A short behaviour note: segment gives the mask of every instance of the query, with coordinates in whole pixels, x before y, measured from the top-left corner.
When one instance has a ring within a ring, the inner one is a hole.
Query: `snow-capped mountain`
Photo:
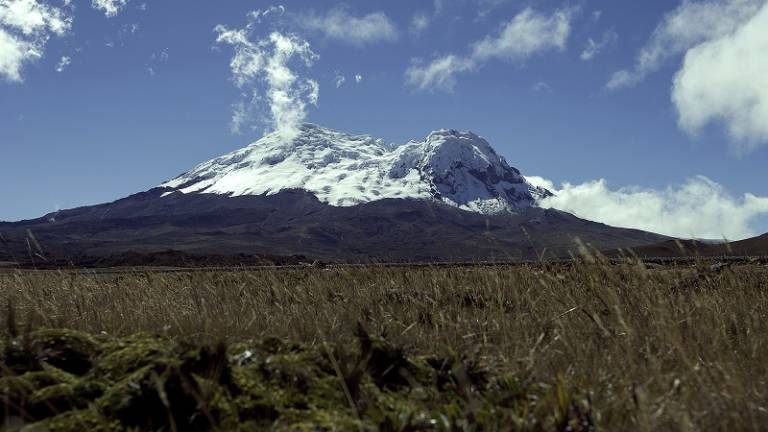
[[[367,136],[353,136],[311,125],[303,125],[296,139],[286,143],[278,134],[268,135],[251,145],[205,163],[160,186],[107,203],[59,211],[33,220],[0,224],[0,261],[37,260],[36,256],[68,263],[89,263],[113,256],[119,262],[125,254],[151,257],[173,251],[197,257],[248,255],[279,257],[305,256],[314,259],[344,262],[418,262],[535,259],[569,256],[579,247],[573,239],[602,251],[658,244],[668,238],[640,231],[616,228],[580,219],[572,214],[535,206],[537,199],[550,195],[549,191],[533,186],[492,149],[487,141],[469,132],[442,130],[431,133],[423,140],[393,146]]]
[[[432,132],[422,141],[412,141],[403,145],[390,145],[368,136],[353,136],[306,123],[300,129],[300,134],[291,142],[286,142],[276,133],[270,134],[248,146],[204,163],[159,186],[174,189],[165,195],[180,192],[186,194],[216,194],[233,196],[272,195],[288,189],[300,189],[312,193],[322,202],[339,207],[347,207],[388,198],[404,198],[439,201],[462,209],[485,214],[492,214],[531,207],[538,199],[550,195],[549,191],[532,185],[514,168],[498,155],[486,140],[470,132],[443,130]]]

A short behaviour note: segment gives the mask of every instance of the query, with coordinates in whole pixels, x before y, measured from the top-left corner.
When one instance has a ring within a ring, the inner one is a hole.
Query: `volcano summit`
[[[300,189],[312,193],[322,202],[335,206],[347,207],[384,199],[421,199],[432,200],[465,210],[486,214],[492,214],[531,207],[539,199],[551,194],[546,190],[532,186],[493,149],[486,140],[470,132],[443,130],[433,132],[423,141],[412,141],[404,145],[393,146],[368,136],[353,136],[305,123],[294,142],[284,143],[275,132],[246,147],[202,164],[161,186],[185,193],[212,193],[233,196],[274,194],[288,189]]]

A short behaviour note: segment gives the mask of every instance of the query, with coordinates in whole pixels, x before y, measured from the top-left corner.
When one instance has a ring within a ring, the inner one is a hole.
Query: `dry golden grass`
[[[572,266],[457,268],[390,268],[318,269],[230,273],[203,273],[107,275],[41,271],[0,273],[0,304],[12,304],[20,326],[67,328],[119,336],[143,332],[213,341],[223,338],[234,343],[276,336],[319,347],[322,343],[351,344],[357,322],[413,354],[477,353],[493,370],[548,384],[563,379],[591,400],[593,420],[602,430],[762,430],[768,422],[768,268],[749,264],[711,272],[707,267],[647,268],[643,266],[583,262]]]

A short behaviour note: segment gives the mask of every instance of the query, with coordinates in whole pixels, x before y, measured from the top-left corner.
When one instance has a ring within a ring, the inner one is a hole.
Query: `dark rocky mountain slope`
[[[566,256],[577,248],[574,242],[576,238],[597,249],[636,247],[657,243],[665,237],[639,231],[615,228],[583,220],[564,212],[531,207],[516,214],[507,213],[486,215],[431,201],[407,199],[386,199],[349,207],[336,207],[322,203],[313,195],[304,191],[288,190],[274,195],[233,197],[211,194],[174,194],[163,196],[168,190],[158,188],[111,203],[63,211],[34,220],[0,224],[0,231],[6,242],[1,260],[23,259],[36,252],[50,258],[78,261],[87,256],[106,256],[130,252],[147,253],[175,250],[197,255],[259,254],[280,256],[303,255],[311,259],[338,261],[421,261],[535,259],[540,256]]]

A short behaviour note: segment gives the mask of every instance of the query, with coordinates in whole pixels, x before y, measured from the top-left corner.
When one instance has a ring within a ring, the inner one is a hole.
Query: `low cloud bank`
[[[703,176],[691,178],[683,184],[658,190],[635,187],[611,189],[607,181],[601,179],[578,184],[564,183],[558,187],[551,181],[541,177],[531,176],[526,179],[536,186],[546,187],[556,195],[540,202],[541,207],[563,210],[583,218],[619,227],[633,228],[681,238],[723,239],[738,240],[755,236],[754,223],[759,217],[768,217],[768,198],[747,194],[741,197],[735,197],[719,184]]]

